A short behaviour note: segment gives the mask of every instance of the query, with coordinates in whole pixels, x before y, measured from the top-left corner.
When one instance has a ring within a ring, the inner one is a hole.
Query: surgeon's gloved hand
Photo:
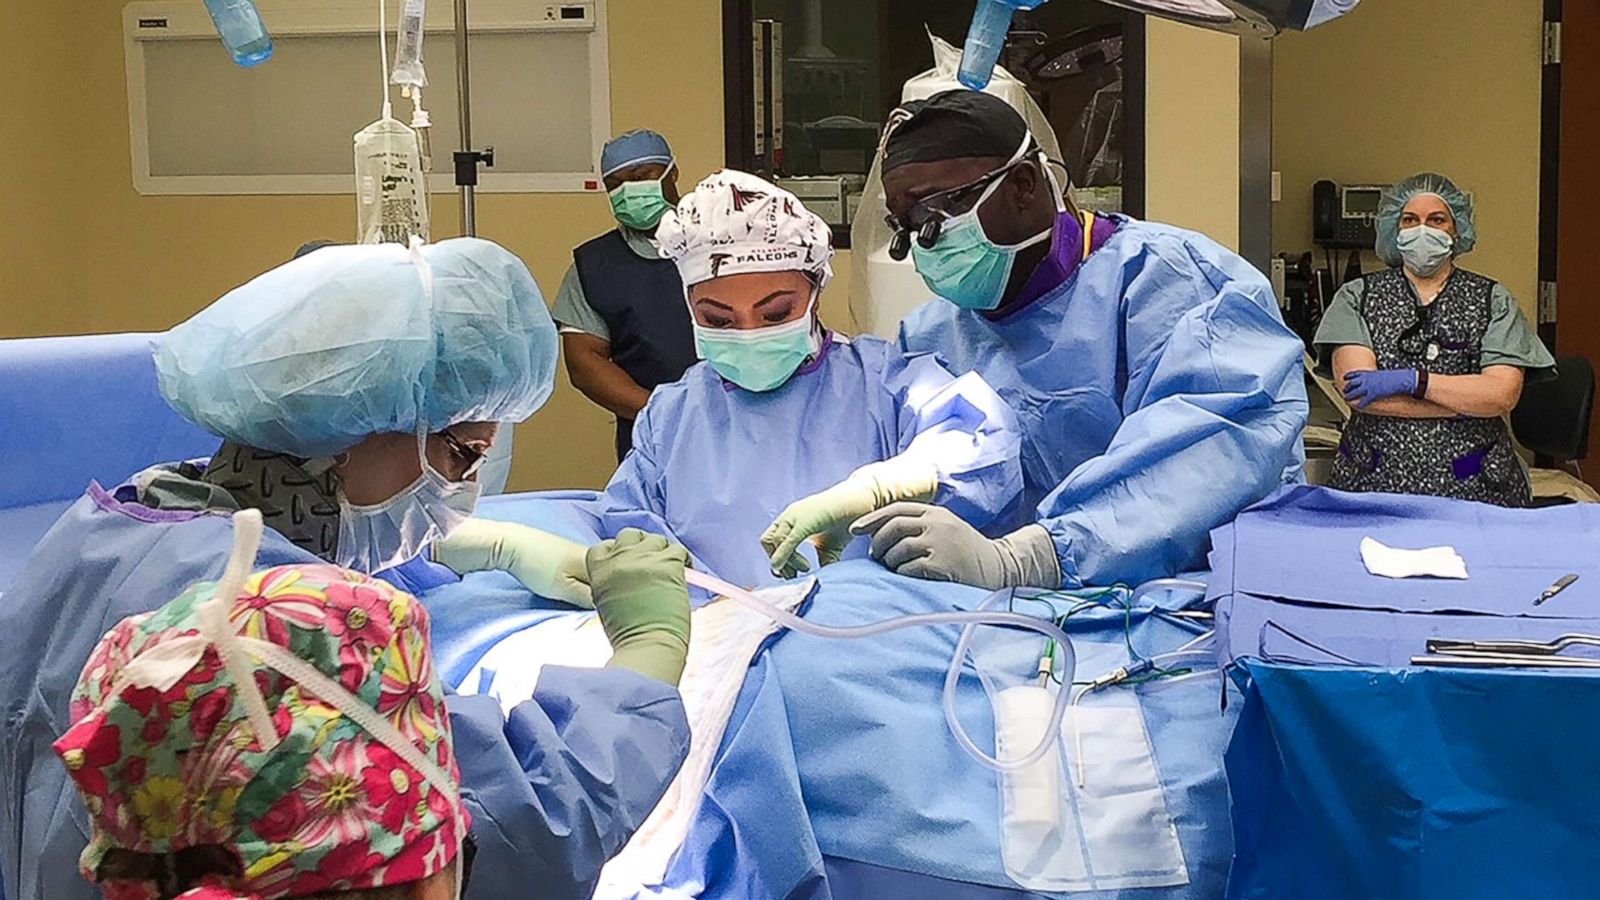
[[[1375,401],[1396,396],[1414,396],[1419,382],[1419,374],[1417,369],[1390,369],[1348,372],[1346,376],[1343,394],[1345,400],[1358,408],[1365,408]]]
[[[857,521],[851,527],[852,533],[872,535],[871,556],[899,574],[929,580],[954,582],[995,590],[1011,587],[1060,588],[1062,577],[1054,545],[1047,530],[1038,525],[1029,525],[1001,539],[991,540],[949,510],[928,504],[895,503]]]
[[[819,560],[823,566],[836,562],[851,539],[850,523],[877,510],[899,501],[931,499],[938,489],[938,471],[927,461],[896,457],[861,467],[840,483],[790,504],[760,538],[774,574],[786,579],[811,569],[809,563],[797,551],[801,543],[809,539],[816,545]]]
[[[585,608],[593,608],[584,545],[523,525],[473,518],[464,522],[433,547],[433,559],[460,574],[485,571],[507,571],[534,594]]]
[[[688,551],[659,536],[630,528],[622,530],[616,539],[592,546],[587,553],[587,563],[596,609],[614,653],[609,665],[628,669],[676,686],[681,678],[688,650],[691,620],[685,570],[689,563]]]

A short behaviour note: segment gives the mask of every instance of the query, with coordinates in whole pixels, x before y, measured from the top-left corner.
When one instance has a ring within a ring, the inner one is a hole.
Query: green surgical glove
[[[629,528],[622,531],[616,539],[595,545],[587,550],[587,564],[596,610],[614,653],[609,666],[625,668],[676,686],[680,680],[688,651],[690,631],[690,608],[684,572],[690,561],[686,549],[669,543],[666,538]]]
[[[903,501],[932,499],[938,487],[938,473],[932,464],[923,461],[894,458],[861,467],[839,484],[790,504],[760,537],[761,543],[769,555],[771,571],[786,580],[810,569],[810,563],[796,551],[808,538],[816,545],[819,560],[823,566],[836,562],[851,539],[849,527],[852,522],[892,503]]]
[[[583,545],[549,533],[518,524],[471,518],[433,546],[433,559],[460,574],[485,571],[507,571],[535,594],[584,608],[593,608],[585,555],[587,548]]]

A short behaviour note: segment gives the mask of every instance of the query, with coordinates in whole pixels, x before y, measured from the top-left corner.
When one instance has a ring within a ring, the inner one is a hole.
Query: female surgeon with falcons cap
[[[851,521],[898,500],[927,500],[982,529],[1001,519],[1016,504],[1021,485],[1015,417],[978,375],[955,378],[930,355],[906,355],[875,336],[847,338],[825,329],[818,312],[819,297],[831,278],[832,237],[826,223],[785,190],[747,173],[723,170],[707,178],[662,219],[656,235],[663,255],[675,261],[683,280],[700,362],[675,383],[656,388],[635,425],[633,447],[599,499],[586,507],[602,537],[631,526],[680,540],[703,568],[739,585],[765,585],[811,568],[802,546],[812,543],[820,563],[867,552],[847,531]],[[529,573],[523,583],[546,581],[548,596],[583,603],[582,546],[551,535],[525,533],[501,554],[509,571],[566,573],[553,581]]]
[[[832,238],[827,225],[793,195],[753,175],[727,170],[708,177],[663,220],[657,234],[664,255],[676,262],[685,285],[700,363],[675,384],[657,389],[635,428],[635,446],[597,505],[604,535],[628,526],[674,535],[714,573],[747,584],[770,582],[769,571],[785,577],[810,567],[798,548],[810,539],[824,564],[845,554],[850,521],[897,500],[934,502],[982,528],[995,521],[1020,492],[1016,421],[997,395],[977,376],[955,379],[931,356],[907,357],[877,338],[845,338],[827,330],[819,320],[819,299],[831,276]]]
[[[259,512],[266,525],[256,564],[263,567],[335,564],[365,574],[411,560],[431,542],[442,560],[485,555],[456,547],[464,530],[475,545],[504,525],[468,520],[478,491],[473,477],[501,422],[522,421],[541,406],[552,390],[557,336],[539,289],[520,259],[488,241],[461,238],[434,245],[329,247],[290,262],[234,290],[157,341],[156,360],[163,394],[179,411],[226,441],[208,465],[160,465],[109,491],[94,483],[45,536],[0,605],[0,702],[7,711],[0,748],[0,861],[8,900],[90,900],[97,892],[76,873],[90,830],[87,811],[50,748],[71,726],[71,693],[100,635],[127,617],[149,612],[196,583],[215,581],[226,569],[236,512]],[[687,650],[689,618],[684,551],[631,531],[591,550],[584,564],[594,606],[616,653],[606,670],[546,668],[532,696],[505,715],[492,697],[449,697],[447,710],[480,859],[472,890],[482,897],[590,895],[603,862],[618,851],[659,800],[686,753],[690,734],[676,685]],[[288,585],[262,583],[236,626],[245,631],[316,627],[315,616]],[[377,620],[363,612],[327,626],[360,629]],[[331,796],[321,814],[349,817]]]
[[[1201,235],[1174,227],[1077,211],[1063,195],[1021,116],[1002,99],[958,89],[896,109],[886,130],[882,168],[895,256],[910,254],[928,289],[939,298],[914,310],[901,325],[901,344],[908,351],[938,353],[955,371],[981,373],[1018,414],[1024,434],[1022,456],[1029,523],[995,541],[932,507],[898,503],[855,524],[856,530],[873,534],[873,555],[904,574],[985,586],[1067,587],[1139,581],[1201,566],[1209,532],[1279,486],[1301,478],[1301,435],[1307,414],[1300,342],[1282,322],[1268,280],[1247,262]]]

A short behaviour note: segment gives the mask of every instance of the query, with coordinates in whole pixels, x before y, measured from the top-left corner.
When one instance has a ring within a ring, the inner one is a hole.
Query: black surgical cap
[[[1008,103],[992,95],[964,89],[945,91],[926,100],[906,103],[892,113],[886,134],[882,168],[885,173],[904,164],[966,158],[1012,158],[1029,134],[1026,122]]]

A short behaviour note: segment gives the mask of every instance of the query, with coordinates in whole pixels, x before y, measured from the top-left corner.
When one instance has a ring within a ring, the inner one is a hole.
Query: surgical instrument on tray
[[[1489,668],[1554,668],[1593,669],[1600,668],[1600,659],[1548,656],[1534,656],[1519,654],[1484,654],[1480,655],[1430,655],[1411,657],[1411,664],[1415,666],[1432,667]]]
[[[1556,655],[1572,646],[1589,646],[1600,647],[1600,635],[1572,633],[1562,635],[1549,642],[1522,640],[1488,640],[1484,641],[1440,638],[1430,639],[1426,644],[1429,654],[1500,654],[1542,656]]]
[[[1539,606],[1563,591],[1580,578],[1577,574],[1566,574],[1559,579],[1548,588],[1533,602],[1533,606]]]

